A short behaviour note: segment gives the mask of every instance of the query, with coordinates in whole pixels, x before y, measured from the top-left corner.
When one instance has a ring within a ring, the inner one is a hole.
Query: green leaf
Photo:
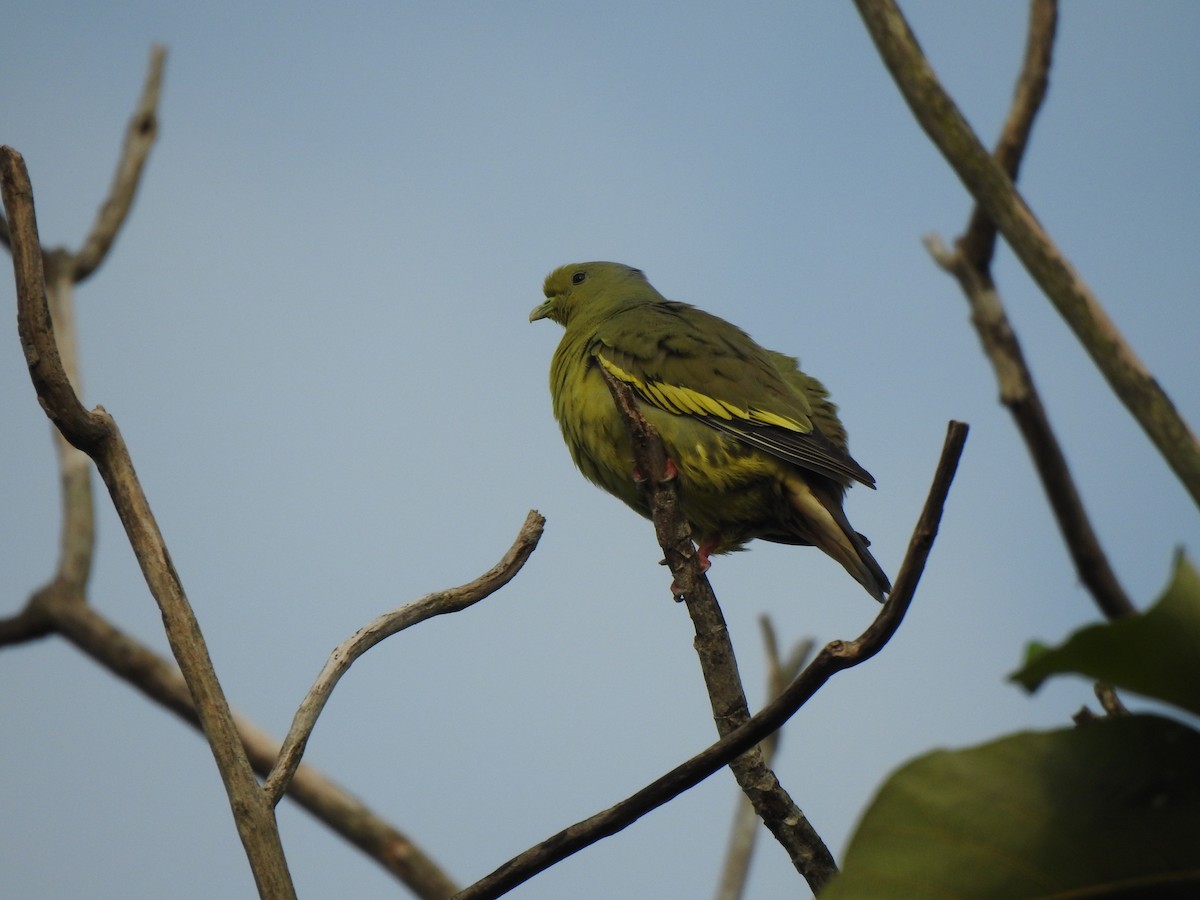
[[[1065,673],[1079,674],[1173,704],[1200,715],[1200,576],[1180,552],[1171,583],[1154,606],[1139,616],[1081,629],[1056,649],[1033,642],[1028,648],[1025,665],[1010,677],[1032,692],[1050,675]]]
[[[1147,715],[1128,715],[1094,721],[1076,729],[1014,735],[973,749],[934,752],[905,765],[884,784],[852,837],[841,872],[821,894],[821,900],[904,897],[908,900],[1058,897],[1200,897],[1200,734],[1175,721]]]

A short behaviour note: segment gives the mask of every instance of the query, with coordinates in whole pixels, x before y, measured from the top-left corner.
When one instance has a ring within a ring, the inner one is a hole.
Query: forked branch
[[[937,78],[894,0],[853,0],[880,55],[917,120],[953,168],[987,217],[993,222],[1036,283],[1055,306],[1123,404],[1153,442],[1197,504],[1200,505],[1200,442],[1072,265],[1043,228],[1014,185],[1007,171],[984,147]]]
[[[1111,567],[1091,523],[1020,346],[990,271],[997,232],[995,224],[977,203],[966,230],[950,251],[933,235],[924,240],[935,261],[956,278],[971,307],[971,321],[997,377],[1001,402],[1008,408],[1032,458],[1081,582],[1087,586],[1100,610],[1111,619],[1132,614],[1136,611]],[[1057,20],[1057,0],[1033,0],[1026,50],[1013,101],[993,156],[1014,182],[1036,117],[1046,93]]]
[[[942,513],[968,431],[967,424],[950,421],[947,434],[931,487],[891,593],[872,624],[854,641],[834,641],[828,644],[784,691],[752,718],[697,755],[619,803],[565,829],[517,856],[455,896],[455,900],[488,900],[504,894],[572,854],[620,830],[704,780],[775,732],[836,673],[858,665],[876,655],[894,635],[909,607],[940,525]]]
[[[32,189],[22,157],[10,147],[0,147],[0,178],[9,225],[18,305],[18,328],[34,388],[43,409],[68,442],[91,457],[106,484],[147,583],[161,611],[167,636],[196,705],[199,718],[225,786],[237,826],[261,896],[284,898],[295,896],[272,809],[260,790],[245,753],[193,611],[188,602],[115,421],[100,407],[88,412],[81,403],[59,356],[47,301],[40,240],[37,230]]]
[[[120,629],[88,602],[87,585],[91,571],[95,524],[90,458],[67,442],[60,431],[53,429],[62,491],[61,549],[56,571],[16,615],[0,618],[0,646],[25,642],[52,634],[60,635],[93,660],[193,727],[201,727],[195,703],[177,666]],[[42,253],[50,313],[60,364],[77,397],[81,396],[77,344],[74,332],[73,290],[76,282],[94,271],[110,249],[132,205],[157,129],[157,105],[161,88],[165,49],[153,46],[142,93],[127,127],[124,145],[110,191],[82,248],[78,252],[62,248]],[[444,871],[418,845],[349,792],[309,765],[301,765],[288,786],[288,795],[321,822],[368,855],[423,900],[443,900],[459,889]],[[255,724],[234,712],[233,717],[252,767],[265,778],[280,755],[280,744]],[[0,245],[11,246],[8,220],[0,214]],[[34,248],[37,238],[25,238],[22,247]]]

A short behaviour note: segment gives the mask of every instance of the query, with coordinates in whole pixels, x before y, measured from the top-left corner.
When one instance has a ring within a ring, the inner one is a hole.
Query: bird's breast
[[[679,503],[697,534],[709,534],[722,527],[736,535],[758,530],[760,522],[773,516],[779,502],[779,461],[709,426],[698,416],[674,414],[639,401],[639,408],[660,435],[678,473]],[[565,341],[552,360],[550,381],[555,415],[573,460],[584,476],[643,515],[648,515],[648,501],[636,478],[627,428],[598,365],[585,346]]]
[[[625,424],[597,364],[584,346],[564,341],[553,357],[550,376],[553,410],[572,458],[585,477],[643,514],[648,513],[645,499],[635,479],[631,448]]]

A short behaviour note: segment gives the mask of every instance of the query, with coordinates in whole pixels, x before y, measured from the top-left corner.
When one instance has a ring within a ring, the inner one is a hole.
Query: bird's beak
[[[553,303],[552,299],[547,299],[546,301],[537,306],[530,312],[529,321],[532,322],[545,318],[550,317],[553,309]]]

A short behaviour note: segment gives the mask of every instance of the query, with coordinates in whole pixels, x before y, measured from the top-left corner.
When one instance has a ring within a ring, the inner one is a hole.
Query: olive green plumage
[[[573,459],[585,477],[647,516],[647,498],[636,480],[626,428],[601,373],[601,367],[632,387],[645,417],[657,428],[677,472],[679,503],[699,544],[700,557],[737,550],[756,537],[779,543],[815,545],[838,561],[879,601],[891,589],[887,578],[841,510],[845,490],[853,480],[874,488],[874,478],[847,453],[845,431],[822,383],[802,372],[795,358],[763,349],[733,324],[684,303],[664,299],[637,269],[611,262],[588,262],[561,267],[545,278],[545,301],[531,312],[530,321],[548,317],[566,328],[551,364],[550,383],[554,413]]]

